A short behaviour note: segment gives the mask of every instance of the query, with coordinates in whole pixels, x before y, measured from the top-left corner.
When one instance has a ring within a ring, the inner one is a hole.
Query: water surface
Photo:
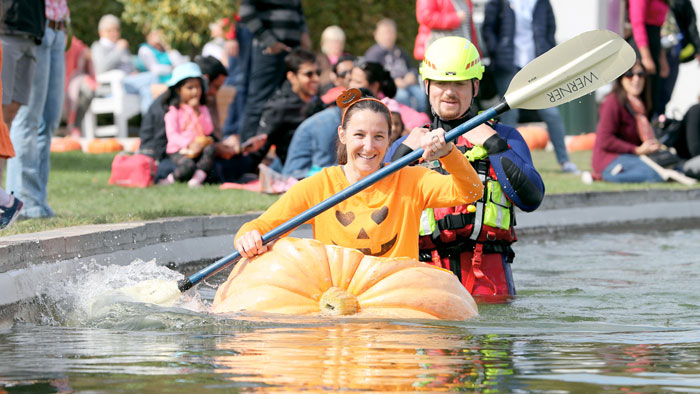
[[[150,278],[177,279],[180,275],[150,262],[126,266],[86,267],[85,272],[63,283],[41,278],[44,294],[39,301],[24,305],[14,324],[0,331],[0,388],[10,392],[193,392],[406,391],[546,392],[559,393],[613,392],[617,393],[700,392],[700,292],[697,285],[700,274],[700,230],[664,233],[584,235],[573,240],[557,239],[516,243],[517,257],[513,267],[518,295],[512,303],[504,305],[480,305],[480,317],[464,322],[441,322],[414,320],[368,320],[257,316],[217,315],[207,312],[216,286],[225,276],[220,275],[174,307],[131,302],[113,295],[109,289]]]

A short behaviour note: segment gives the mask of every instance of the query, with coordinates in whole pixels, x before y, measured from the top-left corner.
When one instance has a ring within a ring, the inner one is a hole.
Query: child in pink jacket
[[[214,128],[210,114],[205,104],[204,86],[202,74],[198,65],[190,62],[181,65],[174,69],[172,76],[168,83],[168,95],[164,101],[169,108],[165,116],[165,125],[167,140],[166,153],[175,165],[175,171],[160,183],[170,184],[176,181],[187,181],[189,187],[197,187],[201,186],[213,164],[215,152],[214,140],[211,135]]]

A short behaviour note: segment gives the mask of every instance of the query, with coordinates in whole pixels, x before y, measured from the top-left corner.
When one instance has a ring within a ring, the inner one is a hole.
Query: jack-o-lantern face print
[[[358,247],[357,249],[366,255],[377,256],[383,256],[393,248],[397,240],[398,234],[396,234],[389,240],[382,243],[372,240],[367,232],[366,227],[379,225],[387,219],[389,212],[388,206],[384,206],[376,210],[372,211],[368,218],[357,217],[355,213],[351,211],[345,212],[338,210],[335,211],[336,218],[340,224],[347,228],[352,234],[356,234],[357,245],[367,244],[367,247]],[[373,252],[371,246],[380,244],[380,251]]]

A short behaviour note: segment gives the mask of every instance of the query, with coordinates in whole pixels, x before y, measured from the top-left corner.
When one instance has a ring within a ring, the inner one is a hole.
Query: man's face
[[[345,61],[338,63],[336,67],[337,72],[336,73],[336,77],[334,81],[334,85],[345,88],[349,88],[350,79],[352,71],[354,65],[352,60],[345,60]]]
[[[396,43],[397,35],[396,29],[392,25],[384,23],[378,26],[375,31],[374,36],[376,42],[382,47],[386,49],[392,49]]]
[[[99,30],[99,35],[101,38],[105,38],[112,42],[116,42],[120,39],[121,35],[120,25],[113,25],[107,27],[100,31]]]
[[[314,96],[318,93],[319,85],[319,67],[314,63],[303,63],[300,67],[297,73],[288,72],[287,76],[292,86],[293,91],[303,98],[309,98]]]
[[[212,81],[210,81],[208,86],[207,93],[208,96],[215,96],[218,92],[220,87],[222,86],[226,79],[226,75],[220,74]]]
[[[451,120],[459,118],[466,113],[471,104],[473,91],[478,91],[478,80],[451,81],[444,81],[426,80],[425,82],[428,93],[430,105],[439,117],[445,120]],[[472,85],[472,81],[474,81],[474,88]]]

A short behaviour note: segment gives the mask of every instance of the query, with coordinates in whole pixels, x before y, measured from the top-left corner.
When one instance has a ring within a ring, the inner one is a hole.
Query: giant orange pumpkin
[[[449,271],[407,258],[387,258],[367,256],[357,250],[338,246],[325,245],[315,240],[286,237],[276,241],[271,251],[250,259],[243,259],[235,267],[226,281],[217,290],[213,304],[214,311],[218,313],[248,311],[301,315],[350,315],[362,317],[416,318],[456,320],[464,320],[477,315],[476,303],[454,275]]]
[[[113,138],[95,138],[88,142],[86,152],[96,154],[104,153],[119,152],[123,150],[123,146],[117,139]]]
[[[62,152],[75,151],[82,150],[81,142],[76,139],[69,137],[63,137],[61,138],[52,138],[51,142],[50,151],[53,152]]]
[[[573,136],[567,139],[566,145],[568,151],[573,152],[575,151],[592,150],[595,142],[596,134],[594,133],[587,133],[584,134]]]
[[[547,145],[549,141],[549,135],[547,129],[542,127],[536,126],[522,126],[518,128],[518,130],[524,139],[530,150],[544,149]]]

